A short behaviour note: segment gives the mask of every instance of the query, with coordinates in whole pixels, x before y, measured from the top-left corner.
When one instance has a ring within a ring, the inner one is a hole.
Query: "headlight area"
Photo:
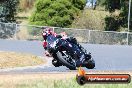
[[[50,45],[52,49],[53,47],[55,50],[57,43],[60,41],[57,40],[55,41]]]
[[[56,45],[56,42],[54,42],[50,45],[53,49]]]

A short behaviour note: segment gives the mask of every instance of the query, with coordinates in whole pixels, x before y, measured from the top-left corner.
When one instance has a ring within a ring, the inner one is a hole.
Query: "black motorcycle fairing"
[[[62,51],[65,50],[69,52],[69,53],[73,58],[74,59],[80,59],[80,57],[84,54],[78,47],[78,46],[65,40],[61,39],[59,39],[59,42],[57,44],[58,47],[59,45],[58,50]]]
[[[58,50],[62,49],[61,50],[65,49],[69,51],[72,55],[73,57],[73,55],[77,55],[76,58],[79,58],[82,54],[81,50],[78,48],[78,46],[73,43],[71,43],[64,39],[58,38],[54,37],[56,36],[51,35],[50,34],[47,38],[48,45],[47,46],[48,51],[52,53],[54,50],[55,52],[55,48],[56,50],[60,49]],[[55,42],[55,46],[54,44]],[[54,46],[53,47],[53,45],[54,45]]]
[[[66,40],[67,39],[57,38],[55,36],[51,35],[47,37],[48,46],[47,49],[49,52],[53,57],[53,58],[59,62],[59,65],[53,61],[54,66],[57,66],[55,67],[63,65],[67,67],[72,70],[76,69],[76,67],[81,65],[82,66],[84,67],[85,65],[85,67],[90,68],[90,69],[95,67],[95,62],[91,61],[90,62],[91,56],[92,55],[86,55],[86,53],[84,52],[75,44]],[[86,65],[83,63],[87,62]]]
[[[47,40],[46,40],[48,44],[47,45],[47,49],[50,54],[54,53],[55,51],[56,44],[57,38],[55,36],[51,35],[50,34],[47,38]]]

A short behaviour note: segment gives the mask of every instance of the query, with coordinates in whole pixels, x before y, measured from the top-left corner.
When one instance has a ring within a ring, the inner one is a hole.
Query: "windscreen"
[[[48,44],[52,44],[53,42],[57,40],[57,38],[55,36],[51,35],[47,37],[47,40]]]

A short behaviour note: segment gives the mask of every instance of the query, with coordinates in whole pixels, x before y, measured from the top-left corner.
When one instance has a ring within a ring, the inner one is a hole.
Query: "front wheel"
[[[76,70],[75,61],[76,60],[72,60],[74,59],[69,55],[67,51],[60,51],[62,52],[58,51],[57,54],[59,61],[65,66],[71,70]]]

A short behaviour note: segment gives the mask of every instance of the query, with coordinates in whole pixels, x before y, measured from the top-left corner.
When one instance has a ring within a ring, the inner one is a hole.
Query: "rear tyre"
[[[72,58],[70,58],[70,56],[67,54],[67,56],[63,52],[59,52],[58,50],[57,55],[60,62],[65,66],[71,70],[76,70],[75,62],[72,61]],[[68,60],[66,59],[70,59],[71,61]],[[67,57],[67,56],[69,56]],[[67,51],[66,51],[67,52]],[[68,58],[69,57],[69,58]]]
[[[86,65],[86,68],[91,69],[93,69],[95,66],[95,61],[92,59],[88,60],[88,61]]]

